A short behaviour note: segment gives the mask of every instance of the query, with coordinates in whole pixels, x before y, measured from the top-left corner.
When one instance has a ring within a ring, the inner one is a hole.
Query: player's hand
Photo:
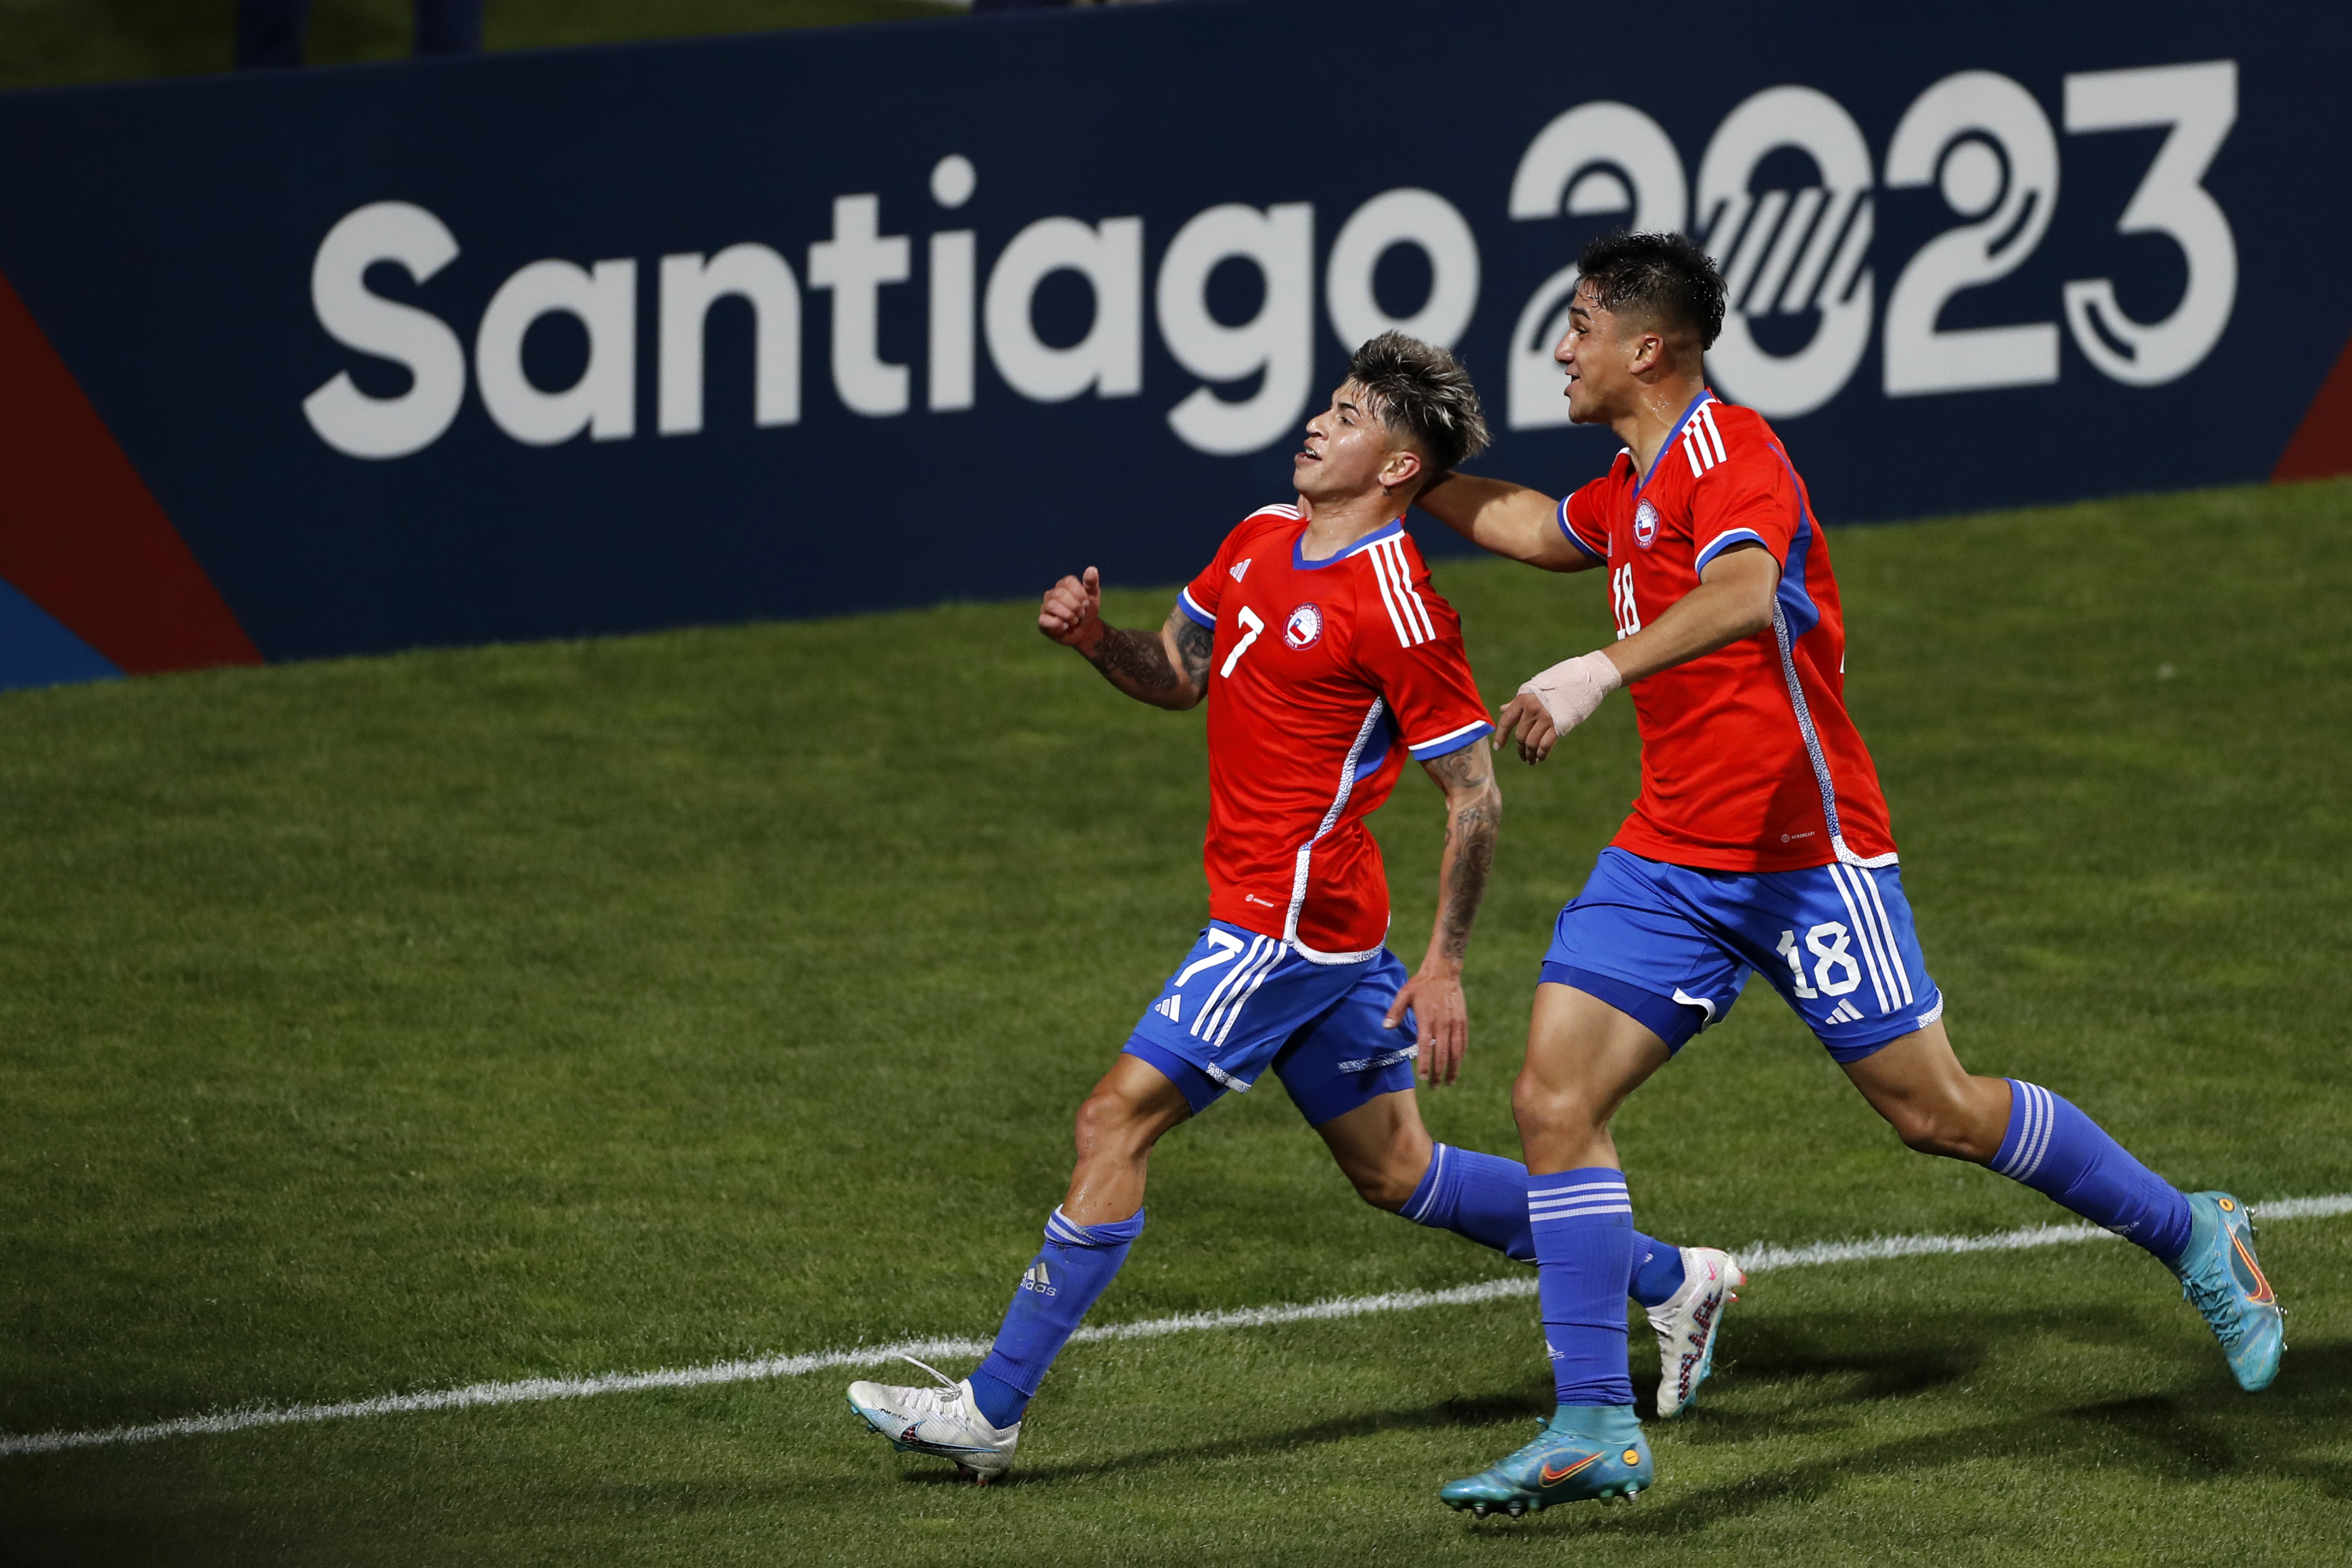
[[[1418,1029],[1417,1071],[1422,1081],[1433,1084],[1451,1084],[1456,1082],[1466,1048],[1467,1029],[1466,1002],[1457,972],[1426,966],[1400,988],[1383,1021],[1383,1029],[1396,1029],[1408,1009],[1413,1012]]]
[[[1087,567],[1081,577],[1066,576],[1045,592],[1042,601],[1037,622],[1042,634],[1064,645],[1086,651],[1100,641],[1103,629],[1099,612],[1101,591],[1097,569]]]
[[[1543,762],[1558,741],[1558,733],[1542,701],[1532,694],[1521,693],[1507,703],[1498,716],[1494,746],[1498,751],[1507,743],[1515,743],[1523,761],[1529,764]]]
[[[1531,763],[1544,759],[1559,737],[1590,718],[1608,694],[1622,686],[1622,674],[1605,651],[1595,651],[1545,669],[1521,686],[1519,694],[1506,707],[1497,728],[1516,735],[1522,758]]]

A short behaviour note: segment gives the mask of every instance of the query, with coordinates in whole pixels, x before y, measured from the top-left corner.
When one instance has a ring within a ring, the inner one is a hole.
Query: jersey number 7
[[[1253,610],[1244,606],[1240,608],[1237,618],[1241,625],[1245,629],[1244,634],[1232,649],[1220,669],[1220,677],[1230,678],[1238,661],[1265,629],[1265,622]]]

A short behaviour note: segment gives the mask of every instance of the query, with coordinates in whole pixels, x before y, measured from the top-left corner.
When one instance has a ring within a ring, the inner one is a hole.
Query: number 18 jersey
[[[1771,628],[1631,684],[1642,744],[1642,792],[1613,843],[1637,856],[1688,867],[1731,872],[1784,872],[1835,863],[1883,866],[1895,862],[1895,848],[1874,763],[1843,702],[1845,652],[1839,588],[1805,488],[1763,416],[1701,392],[1685,410],[1645,476],[1637,473],[1630,452],[1560,503],[1558,525],[1571,542],[1606,566],[1619,637],[1632,635],[1699,585],[1702,572],[1727,549],[1760,545],[1780,567]]]
[[[1293,506],[1273,506],[1244,518],[1179,599],[1183,613],[1215,633],[1207,682],[1211,810],[1204,851],[1213,918],[1277,940],[1316,963],[1359,963],[1379,952],[1389,926],[1388,891],[1378,846],[1361,820],[1385,801],[1408,756],[1424,762],[1470,745],[1492,732],[1464,649],[1457,613],[1430,585],[1426,567],[1400,518],[1328,559],[1308,561],[1299,552],[1307,525]]]

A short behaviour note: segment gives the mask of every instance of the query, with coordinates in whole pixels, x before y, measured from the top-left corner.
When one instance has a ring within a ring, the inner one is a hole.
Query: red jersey
[[[1753,410],[1724,404],[1705,392],[1685,412],[1646,476],[1636,476],[1631,452],[1622,452],[1605,476],[1579,488],[1559,506],[1559,526],[1574,544],[1607,566],[1618,637],[1629,636],[1698,585],[1701,570],[1727,548],[1751,540],[1768,549],[1782,568],[1771,629],[1631,685],[1642,743],[1642,793],[1612,843],[1641,857],[1706,870],[1784,872],[1833,863],[1892,864],[1896,857],[1886,808],[1871,758],[1843,702],[1844,648],[1841,604],[1825,539],[1811,516],[1807,490],[1766,421]]]
[[[1213,919],[1284,941],[1308,960],[1328,963],[1358,962],[1380,950],[1390,923],[1389,898],[1380,851],[1361,820],[1386,800],[1408,755],[1423,762],[1469,745],[1492,731],[1466,658],[1454,610],[1431,588],[1425,565],[1400,519],[1321,561],[1298,554],[1307,527],[1293,506],[1273,506],[1244,518],[1179,599],[1182,612],[1215,634],[1208,677],[1208,734],[1212,800],[1204,855]]]

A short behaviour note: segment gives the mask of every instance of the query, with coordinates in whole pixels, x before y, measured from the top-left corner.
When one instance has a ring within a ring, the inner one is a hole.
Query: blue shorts
[[[1228,1089],[1246,1092],[1270,1065],[1309,1124],[1318,1126],[1382,1094],[1413,1087],[1417,1027],[1409,1009],[1394,1030],[1381,1028],[1387,1009],[1409,977],[1402,962],[1384,948],[1369,959],[1348,965],[1320,965],[1303,958],[1278,941],[1217,921],[1208,927],[1138,1025],[1123,1051],[1151,1064],[1175,1082],[1196,1114]]]
[[[1603,851],[1583,891],[1559,914],[1541,978],[1582,990],[1630,1015],[1659,1035],[1672,1051],[1729,1013],[1745,971],[1752,969],[1771,982],[1838,1062],[1854,1061],[1940,1018],[1943,998],[1926,970],[1897,867],[1866,868],[1838,864],[1786,873],[1716,873],[1651,861],[1613,847]]]

